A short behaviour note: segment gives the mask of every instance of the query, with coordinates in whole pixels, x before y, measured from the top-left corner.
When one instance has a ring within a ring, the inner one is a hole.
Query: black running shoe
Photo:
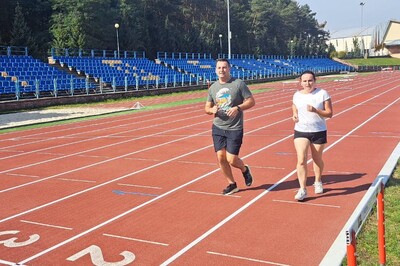
[[[248,165],[245,165],[246,169],[246,171],[242,173],[245,181],[246,186],[251,186],[253,182],[253,179],[250,169]]]
[[[236,183],[232,183],[234,184],[229,184],[222,192],[222,194],[227,195],[229,195],[239,191],[239,189],[237,187]]]

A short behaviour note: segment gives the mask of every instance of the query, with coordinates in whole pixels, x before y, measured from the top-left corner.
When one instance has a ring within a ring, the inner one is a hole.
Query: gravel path
[[[30,111],[5,114],[0,114],[0,129],[2,129],[20,126],[55,121],[104,114],[133,109],[144,108],[148,106],[156,105],[197,98],[204,97],[204,92],[194,92],[189,94],[175,95],[168,95],[161,97],[156,97],[137,99],[133,99],[129,101],[125,101],[114,103],[101,103],[86,107],[81,107],[55,108],[51,108],[40,110],[34,110]]]
[[[50,108],[42,110],[35,110],[23,112],[4,114],[0,114],[0,129],[47,122],[62,120],[74,118],[90,116],[115,112],[133,109],[137,103],[144,107],[175,102],[202,98],[205,102],[206,96],[206,91],[194,91],[189,93],[165,95],[145,98],[134,98],[128,101],[124,101],[115,103],[101,103],[88,107],[71,107],[59,109],[60,108]],[[253,84],[249,86],[253,89],[264,88],[266,86],[262,84]],[[274,87],[281,88],[281,83],[277,83],[270,87]]]
[[[23,112],[4,114],[0,114],[0,129],[15,127],[25,125],[62,120],[74,118],[90,116],[121,111],[129,109],[127,108],[66,108],[64,109],[50,109],[29,111]]]

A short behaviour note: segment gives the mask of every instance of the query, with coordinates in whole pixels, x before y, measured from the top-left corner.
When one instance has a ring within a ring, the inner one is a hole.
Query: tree
[[[145,51],[147,57],[152,58],[158,51],[177,52],[211,53],[215,56],[220,51],[219,34],[223,35],[223,50],[227,52],[226,45],[228,36],[227,31],[227,9],[226,0],[66,0],[19,0],[20,7],[25,11],[23,17],[36,43],[40,43],[39,49],[43,58],[50,46],[57,48],[68,48],[95,49],[113,51],[117,50],[115,22],[119,24],[119,42],[121,51]],[[325,23],[318,23],[308,5],[299,5],[295,0],[229,0],[230,6],[231,46],[233,54],[247,54],[264,55],[273,54],[288,55],[292,49],[296,55],[315,54],[329,49],[325,43],[329,35],[323,28]],[[11,43],[11,14],[18,3],[11,0],[1,0],[0,21],[4,27],[0,27],[0,37],[3,43]],[[287,41],[296,39],[293,48]]]
[[[361,52],[360,44],[358,38],[354,37],[352,40],[353,44],[353,48],[354,46],[352,53],[353,51],[353,56],[358,56],[362,55],[362,50]]]
[[[37,45],[35,42],[35,40],[32,35],[31,31],[26,22],[23,14],[22,9],[18,1],[17,4],[15,8],[15,12],[12,30],[11,33],[11,37],[10,44],[13,46],[27,46],[30,53],[36,53],[37,51]]]

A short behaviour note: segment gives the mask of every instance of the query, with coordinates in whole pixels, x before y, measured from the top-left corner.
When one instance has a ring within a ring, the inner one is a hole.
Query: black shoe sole
[[[254,179],[251,173],[250,167],[246,165],[246,167],[252,177],[252,178],[251,182],[248,183],[245,179],[246,186],[251,186],[254,181]]]
[[[227,193],[221,193],[224,195],[230,195],[239,191],[239,188],[236,188]]]

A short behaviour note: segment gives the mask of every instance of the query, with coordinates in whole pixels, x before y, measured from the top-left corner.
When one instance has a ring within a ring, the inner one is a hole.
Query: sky
[[[312,11],[316,13],[315,17],[319,23],[327,21],[325,28],[327,30],[331,33],[345,29],[376,26],[380,28],[385,27],[389,20],[393,20],[400,21],[400,0],[295,0],[301,5],[307,4]],[[360,5],[360,3],[364,3],[364,5]]]

